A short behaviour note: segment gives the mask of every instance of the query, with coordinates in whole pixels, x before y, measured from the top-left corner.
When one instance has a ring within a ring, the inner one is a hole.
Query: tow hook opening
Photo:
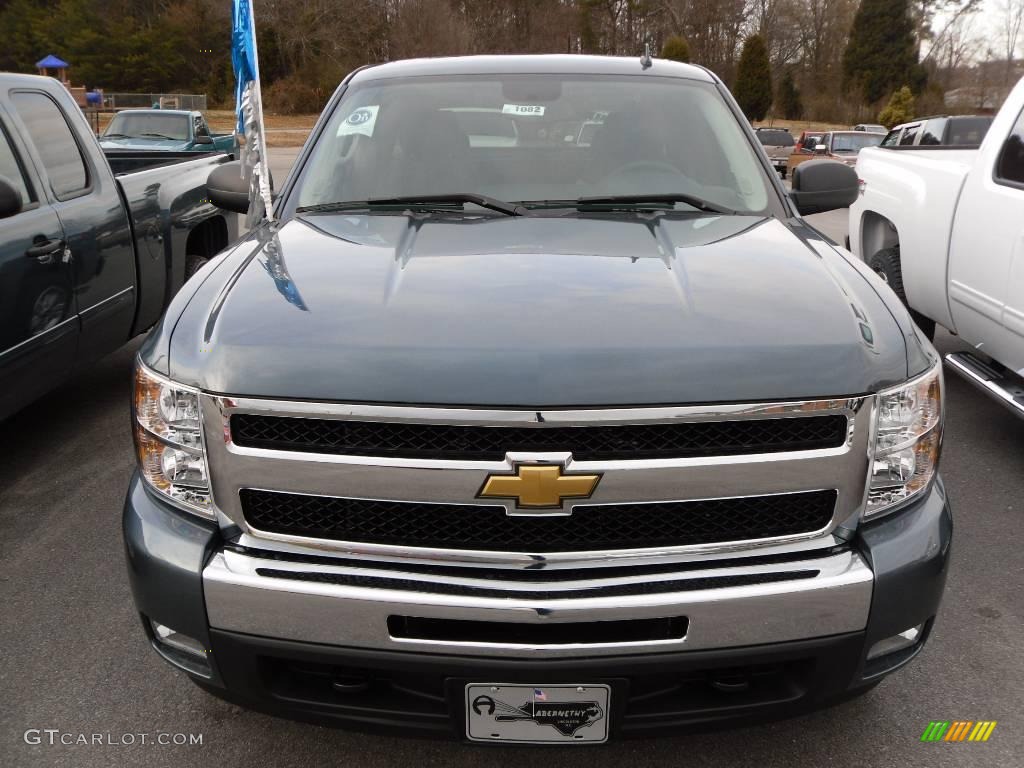
[[[710,682],[711,686],[717,690],[726,693],[738,693],[748,691],[751,685],[749,677],[742,674],[733,674],[714,678]]]
[[[333,690],[338,693],[347,695],[364,693],[370,688],[371,682],[369,678],[348,674],[336,674],[333,679],[331,685]]]

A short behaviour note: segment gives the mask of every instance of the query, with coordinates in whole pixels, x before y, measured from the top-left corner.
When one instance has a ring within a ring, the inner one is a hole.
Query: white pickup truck
[[[1024,417],[1024,78],[1009,95],[979,149],[916,146],[869,148],[860,153],[856,168],[860,181],[860,195],[849,211],[850,248],[888,283],[911,311],[920,328],[930,337],[938,323],[974,346],[974,352],[948,355],[948,366]]]

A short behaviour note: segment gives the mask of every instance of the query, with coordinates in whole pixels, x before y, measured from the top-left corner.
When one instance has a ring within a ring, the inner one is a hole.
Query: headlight
[[[877,395],[875,439],[865,516],[870,517],[897,506],[925,490],[934,476],[938,465],[942,432],[942,370],[940,362],[927,373],[900,387],[883,391]]]
[[[134,408],[134,434],[140,473],[150,487],[184,509],[210,519],[215,517],[212,507],[207,467],[202,440],[198,391],[175,383],[157,375],[137,363],[135,373]]]

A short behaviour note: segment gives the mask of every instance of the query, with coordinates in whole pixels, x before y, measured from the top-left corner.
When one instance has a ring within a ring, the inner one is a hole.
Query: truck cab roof
[[[704,67],[662,59],[650,59],[650,66],[643,68],[640,56],[626,57],[612,57],[570,54],[547,54],[543,55],[504,55],[425,58],[399,61],[370,66],[357,71],[349,82],[362,82],[370,80],[411,77],[514,73],[533,74],[540,73],[606,75],[647,75],[653,77],[674,77],[700,80],[706,82],[716,82],[716,78]]]

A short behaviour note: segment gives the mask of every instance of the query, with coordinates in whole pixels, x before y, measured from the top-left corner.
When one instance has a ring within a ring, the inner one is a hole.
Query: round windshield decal
[[[367,109],[359,109],[350,116],[347,121],[351,125],[360,125],[372,119],[373,115],[372,111]]]

